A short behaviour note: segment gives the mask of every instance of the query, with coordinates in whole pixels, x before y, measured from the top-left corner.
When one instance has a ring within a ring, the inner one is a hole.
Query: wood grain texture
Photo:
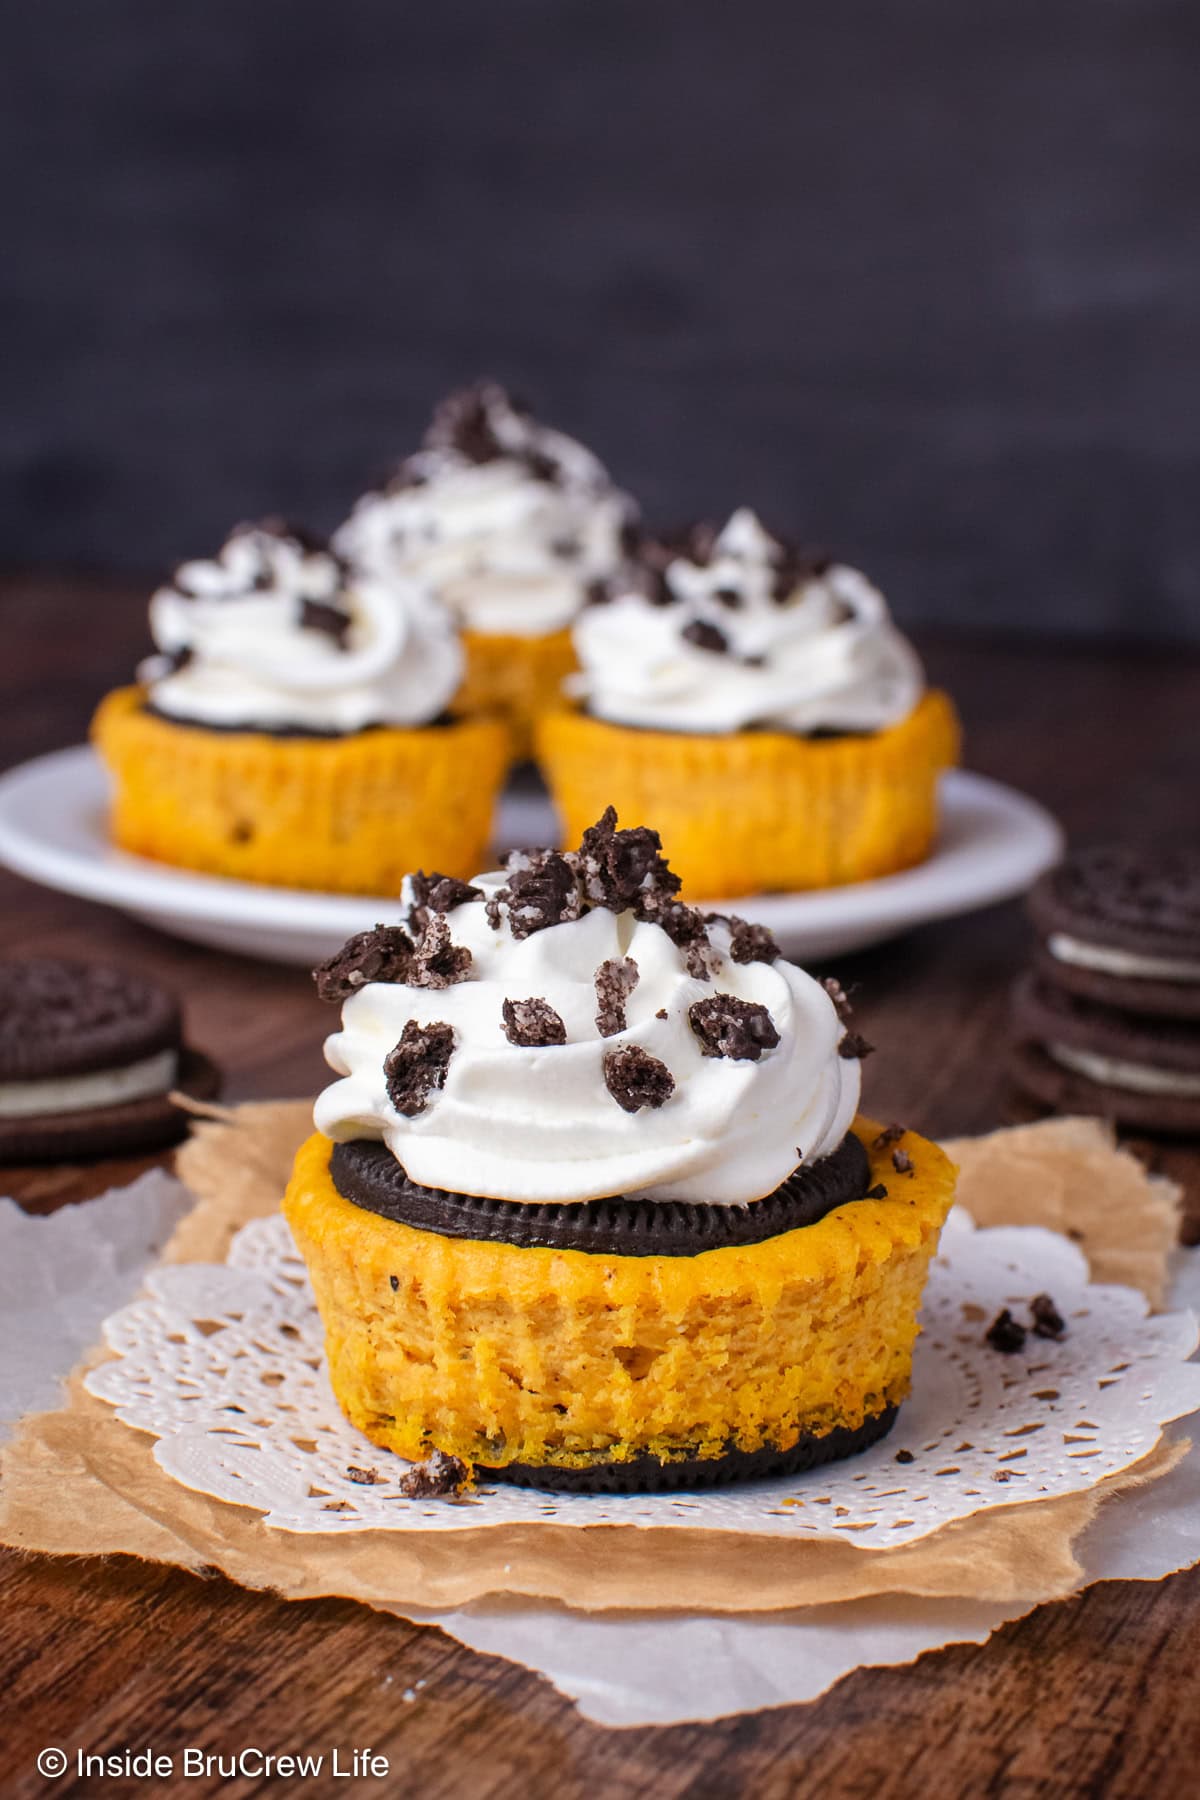
[[[540,1679],[421,1630],[338,1601],[296,1604],[120,1559],[69,1562],[1,1556],[0,1792],[24,1800],[52,1791],[32,1765],[41,1746],[292,1749],[369,1745],[391,1757],[390,1781],[337,1784],[339,1791],[488,1796],[787,1796],[1103,1796],[1105,1800],[1187,1792],[1200,1757],[1200,1570],[1155,1585],[1102,1584],[1071,1604],[1043,1608],[982,1646],[945,1651],[900,1670],[856,1673],[819,1702],[708,1726],[608,1734],[586,1723]],[[924,645],[931,673],[958,694],[967,721],[970,766],[1026,787],[1058,812],[1074,836],[1118,832],[1146,842],[1193,824],[1200,781],[1200,663],[1184,657],[1034,653],[1010,646],[942,640]],[[1000,1058],[1008,986],[1030,941],[1018,907],[1006,905],[835,964],[859,989],[864,1028],[880,1050],[866,1067],[869,1109],[938,1135],[986,1129],[1015,1115]],[[185,995],[192,1039],[221,1057],[233,1098],[309,1093],[323,1078],[320,1044],[330,1020],[301,975],[173,942],[99,908],[0,875],[0,955],[51,950],[128,960],[170,981]],[[143,645],[140,598],[126,590],[31,579],[0,586],[0,617],[8,652],[0,667],[0,766],[79,738],[99,690],[123,676]],[[149,1158],[79,1167],[6,1171],[0,1186],[42,1213],[129,1179]],[[1200,1158],[1193,1149],[1142,1142],[1139,1151],[1190,1185],[1191,1221],[1200,1226]],[[189,1781],[189,1796],[305,1792],[299,1783]],[[147,1786],[116,1782],[53,1790],[133,1795]]]

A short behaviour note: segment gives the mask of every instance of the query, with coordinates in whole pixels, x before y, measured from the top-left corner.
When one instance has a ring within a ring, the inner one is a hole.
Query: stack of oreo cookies
[[[210,1099],[219,1089],[219,1073],[207,1057],[186,1045],[179,1004],[172,994],[147,977],[128,970],[55,958],[0,962],[0,1162],[9,1163],[110,1156],[154,1149],[179,1141],[187,1131],[187,1116],[170,1097],[176,1089],[198,1099]]]
[[[1097,1114],[1134,1130],[1200,1136],[1200,846],[1149,851],[1111,844],[1074,853],[1037,883],[1028,903],[1040,939],[1034,967],[1018,984],[1014,1002],[1013,1074],[1023,1089],[1056,1111]]]

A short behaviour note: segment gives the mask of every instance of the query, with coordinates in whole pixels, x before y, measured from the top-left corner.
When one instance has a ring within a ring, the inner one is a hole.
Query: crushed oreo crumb
[[[914,1453],[905,1449],[896,1451],[894,1459],[899,1464],[910,1464],[915,1460]]]
[[[772,599],[779,604],[785,604],[799,586],[826,573],[831,565],[831,558],[822,552],[807,550],[797,545],[780,542],[772,584]]]
[[[648,894],[640,907],[635,909],[637,916],[659,925],[682,952],[686,969],[694,979],[709,981],[718,961],[717,953],[711,944],[704,915],[696,909],[674,898]]]
[[[442,989],[468,979],[472,964],[472,956],[468,947],[453,944],[448,923],[442,914],[435,912],[427,915],[424,929],[413,953],[408,980],[411,985],[432,989]]]
[[[509,1042],[518,1047],[537,1047],[561,1045],[566,1043],[566,1030],[562,1018],[543,997],[532,997],[522,1000],[504,999],[502,1006],[502,1027]]]
[[[403,1497],[413,1499],[441,1498],[456,1494],[470,1481],[470,1467],[458,1458],[435,1449],[426,1460],[411,1467],[396,1483],[397,1490]]]
[[[345,1472],[348,1479],[353,1482],[360,1485],[376,1485],[380,1477],[375,1470],[352,1465],[348,1465]]]
[[[689,1022],[704,1056],[758,1061],[764,1051],[776,1047],[780,1041],[779,1033],[767,1008],[760,1003],[748,1002],[731,995],[719,993],[693,1003],[688,1010]]]
[[[422,1025],[411,1019],[406,1022],[399,1043],[388,1053],[383,1065],[387,1093],[397,1112],[407,1117],[417,1116],[425,1110],[430,1092],[444,1087],[449,1062],[454,1049],[454,1034],[451,1026],[441,1021]]]
[[[874,1046],[858,1033],[849,1031],[843,1035],[838,1045],[838,1054],[841,1058],[863,1060],[873,1052]]]
[[[907,1128],[897,1123],[891,1123],[882,1129],[873,1140],[872,1147],[877,1150],[887,1149],[896,1144],[905,1135]]]
[[[393,1274],[389,1276],[389,1283],[393,1293],[399,1290],[399,1278]]]
[[[606,960],[598,967],[595,974],[595,987],[597,1002],[596,1024],[601,1036],[610,1037],[626,1030],[626,1000],[638,983],[639,969],[635,960],[626,957]]]
[[[852,1015],[852,1008],[844,986],[834,977],[825,977],[821,979],[820,984],[830,999],[840,1019],[845,1023]]]
[[[659,1020],[666,1020],[668,1017],[668,1011],[665,1007],[657,1010],[655,1016]]]
[[[876,1184],[865,1192],[864,1198],[875,1200],[882,1200],[888,1198],[888,1189],[884,1183],[881,1182]]]
[[[749,964],[755,962],[773,964],[781,955],[780,947],[773,934],[766,926],[748,921],[735,915],[726,917],[731,939],[730,954],[733,961],[739,964]]]
[[[744,604],[744,597],[740,590],[732,586],[725,585],[717,588],[713,592],[713,598],[729,610],[739,610]]]
[[[486,383],[453,392],[444,398],[437,407],[425,439],[427,448],[452,451],[474,464],[483,464],[502,458],[506,453],[493,427],[492,410],[496,403],[507,399],[504,392]]]
[[[299,615],[300,628],[321,632],[330,637],[340,651],[346,649],[346,641],[352,622],[350,615],[341,609],[326,603],[306,598],[301,601]]]
[[[1027,1335],[1027,1329],[1015,1319],[1009,1309],[1005,1308],[999,1313],[986,1332],[985,1340],[990,1347],[1005,1355],[1018,1353],[1024,1346]]]
[[[427,874],[423,871],[418,871],[409,877],[415,909],[427,908],[441,915],[462,904],[483,898],[483,890],[459,879],[434,872]]]
[[[1030,1302],[1030,1312],[1034,1322],[1033,1331],[1037,1337],[1060,1341],[1066,1334],[1066,1323],[1057,1308],[1052,1298],[1046,1293],[1039,1293]]]
[[[400,983],[409,980],[414,947],[408,934],[402,927],[377,924],[374,929],[352,936],[342,948],[313,971],[318,997],[323,1001],[340,1004],[361,987],[372,982]]]
[[[604,1080],[608,1091],[625,1112],[634,1113],[646,1106],[657,1109],[669,1099],[675,1088],[674,1079],[666,1065],[637,1045],[627,1045],[605,1054],[603,1061]]]
[[[523,439],[502,439],[497,429],[497,420],[507,413],[526,421],[530,413],[527,406],[494,382],[484,382],[448,395],[438,407],[424,441],[427,449],[448,451],[473,464],[485,464],[504,458],[520,463],[534,479],[553,484],[562,481],[562,463],[537,443],[531,426]]]
[[[681,632],[681,638],[703,651],[714,654],[727,654],[729,647],[728,640],[725,635],[718,627],[707,621],[700,619],[693,619]]]
[[[585,899],[592,904],[617,912],[676,895],[682,883],[665,862],[660,835],[646,826],[617,830],[617,811],[610,805],[598,822],[583,833],[578,851],[572,859],[581,879]]]
[[[488,894],[484,908],[489,925],[498,930],[506,912],[513,936],[521,940],[539,930],[580,917],[593,907],[618,913],[630,909],[638,920],[659,925],[680,949],[688,972],[696,979],[709,981],[719,959],[709,939],[706,916],[676,898],[681,884],[664,859],[659,834],[645,826],[617,830],[617,814],[611,805],[598,822],[583,833],[579,849],[573,852],[525,851],[511,853],[506,862],[506,885]],[[773,942],[748,925],[739,940],[748,959],[772,960]]]
[[[508,859],[508,883],[496,896],[507,904],[510,929],[514,938],[523,939],[542,929],[576,918],[580,913],[579,897],[574,871],[565,857],[558,852],[520,852]]]
[[[892,1152],[891,1162],[897,1173],[912,1175],[914,1171],[914,1166],[911,1158],[907,1152],[898,1148]]]

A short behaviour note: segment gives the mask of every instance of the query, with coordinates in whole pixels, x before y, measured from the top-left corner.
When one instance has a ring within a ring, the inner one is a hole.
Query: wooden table
[[[65,1561],[2,1556],[0,1794],[21,1798],[50,1791],[32,1765],[42,1745],[276,1750],[368,1745],[390,1757],[390,1780],[332,1784],[340,1792],[491,1796],[778,1796],[1175,1795],[1200,1792],[1200,1568],[1155,1585],[1100,1584],[1072,1603],[1044,1607],[980,1647],[946,1650],[905,1669],[857,1672],[817,1703],[705,1726],[613,1733],[589,1725],[539,1678],[348,1602],[291,1603],[124,1559]],[[969,765],[1027,789],[1056,811],[1076,838],[1114,832],[1147,841],[1196,827],[1200,781],[1200,660],[1186,656],[961,641],[924,644],[930,673],[958,695],[967,724]],[[860,987],[864,1026],[880,1052],[866,1067],[869,1108],[934,1134],[984,1130],[1012,1116],[1000,1056],[1008,988],[1030,941],[1018,907],[1007,906],[931,928],[840,965]],[[221,1058],[231,1098],[310,1094],[324,1078],[319,1046],[330,1022],[303,975],[176,943],[104,910],[0,876],[0,954],[65,951],[146,966],[185,994],[192,1038]],[[81,738],[94,699],[125,676],[145,644],[141,597],[126,587],[29,577],[0,584],[0,766]],[[5,1172],[0,1187],[42,1213],[133,1177],[144,1160]],[[1139,1150],[1190,1185],[1190,1222],[1200,1227],[1200,1152],[1142,1142]],[[333,1791],[331,1786],[193,1779],[187,1795]],[[165,1790],[119,1781],[78,1790],[109,1795]]]

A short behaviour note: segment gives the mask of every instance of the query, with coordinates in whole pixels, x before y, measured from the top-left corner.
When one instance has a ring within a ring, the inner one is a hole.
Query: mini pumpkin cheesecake
[[[158,653],[139,670],[139,683],[108,695],[96,713],[92,737],[113,778],[112,833],[119,848],[185,868],[264,884],[352,893],[397,895],[405,870],[426,860],[463,874],[477,866],[489,836],[494,801],[509,759],[508,731],[499,719],[463,718],[449,711],[462,675],[463,653],[450,619],[416,588],[352,583],[337,558],[295,528],[271,521],[237,528],[215,558],[184,563],[151,600],[150,623]]]
[[[538,735],[539,759],[570,837],[611,798],[623,814],[657,819],[690,897],[721,898],[768,891],[813,889],[883,877],[926,858],[936,835],[938,777],[958,758],[958,722],[947,695],[927,688],[917,654],[891,621],[883,595],[857,570],[801,551],[769,534],[744,507],[718,532],[699,526],[678,543],[648,543],[608,588],[598,588],[573,631],[581,672],[567,681],[568,704],[543,718]]]
[[[592,584],[613,574],[622,559],[625,533],[635,509],[591,451],[565,434],[545,425],[495,382],[483,382],[450,395],[438,406],[421,450],[406,460],[382,489],[363,495],[333,541],[357,573],[385,585],[417,581],[445,608],[463,634],[467,669],[457,705],[466,713],[498,712],[510,721],[520,754],[529,752],[534,718],[557,702],[562,680],[576,665],[570,630]]]
[[[847,1026],[843,996],[786,961],[765,929],[687,907],[652,829],[620,830],[610,809],[570,853],[526,852],[470,883],[423,875],[408,882],[406,918],[357,937],[316,973],[320,994],[344,1010],[325,1052],[339,1079],[318,1098],[315,1133],[299,1151],[284,1207],[323,1315],[333,1389],[348,1418],[375,1442],[418,1462],[439,1451],[492,1478],[559,1488],[630,1490],[697,1485],[806,1467],[854,1452],[886,1434],[908,1389],[921,1290],[952,1195],[954,1170],[940,1150],[911,1133],[884,1132],[858,1113],[862,1040]]]

